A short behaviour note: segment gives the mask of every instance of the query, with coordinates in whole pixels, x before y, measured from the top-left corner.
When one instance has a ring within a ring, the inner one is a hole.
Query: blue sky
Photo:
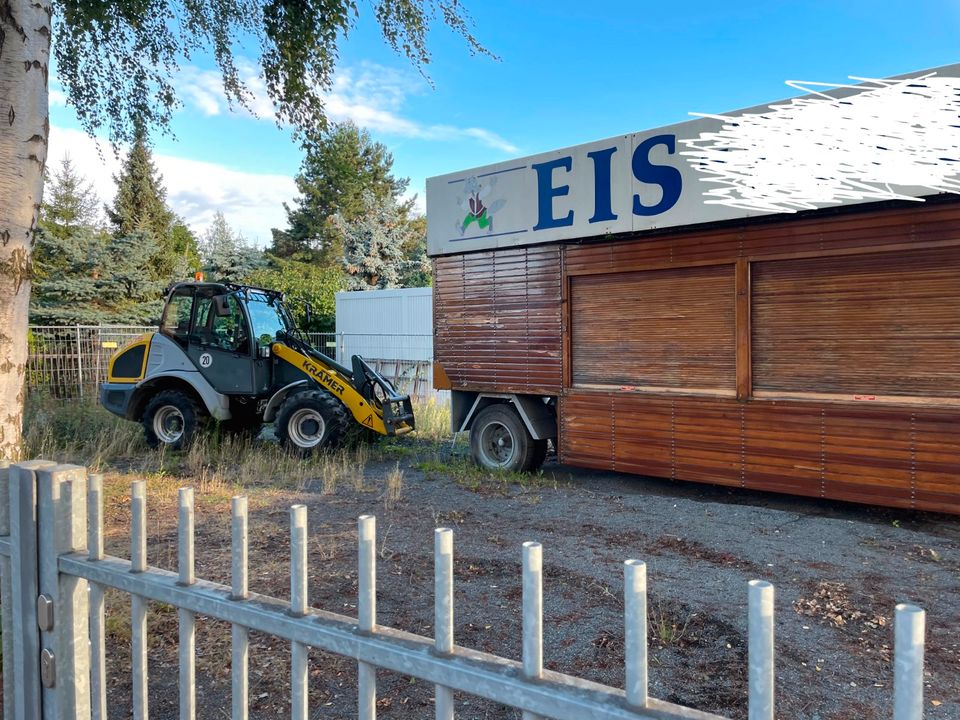
[[[959,0],[804,2],[693,2],[677,0],[673,3],[465,0],[475,22],[475,34],[500,60],[470,55],[464,42],[439,26],[431,36],[432,64],[427,68],[432,84],[382,43],[375,25],[363,17],[345,44],[328,110],[335,120],[353,119],[391,149],[397,174],[411,178],[411,190],[422,197],[425,177],[689,119],[688,112],[724,112],[792,96],[784,80],[843,82],[849,76],[881,77],[960,61],[960,4]],[[255,57],[248,64],[261,118],[228,111],[209,64],[200,59],[184,68],[178,83],[184,105],[172,123],[176,139],[157,137],[155,151],[174,208],[200,233],[219,209],[231,224],[260,246],[269,242],[269,228],[284,224],[283,202],[292,200],[301,153],[287,131],[276,127],[255,76]],[[66,151],[93,181],[104,201],[111,199],[113,161],[102,162],[52,84],[50,162],[55,166]]]

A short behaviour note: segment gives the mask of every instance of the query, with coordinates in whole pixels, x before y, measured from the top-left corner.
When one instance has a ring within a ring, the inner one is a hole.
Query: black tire
[[[141,420],[148,446],[155,449],[164,446],[176,450],[188,448],[195,438],[204,416],[200,407],[193,397],[181,390],[166,390],[160,392],[146,404]]]
[[[542,463],[546,452],[546,441],[538,441],[533,439],[519,415],[510,404],[501,403],[488,406],[479,412],[472,424],[470,434],[471,455],[478,465],[486,469],[524,472],[537,469]]]
[[[287,398],[281,406],[276,419],[276,434],[282,446],[290,452],[306,457],[317,450],[336,448],[343,444],[350,424],[348,412],[344,405],[327,392],[320,390],[313,390],[299,393]]]
[[[535,449],[534,455],[531,466],[528,470],[533,471],[538,470],[543,464],[548,453],[548,440],[544,439],[542,440],[533,440]]]

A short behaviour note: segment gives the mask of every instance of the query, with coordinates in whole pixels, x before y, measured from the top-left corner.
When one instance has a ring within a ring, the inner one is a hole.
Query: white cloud
[[[364,63],[356,67],[337,68],[332,89],[326,95],[326,108],[329,119],[340,122],[349,120],[374,132],[401,137],[448,142],[469,139],[506,153],[520,152],[516,146],[492,131],[475,127],[461,127],[445,124],[424,124],[405,117],[400,113],[408,97],[425,91],[425,83],[421,78],[372,63]],[[189,66],[182,69],[178,84],[185,101],[207,116],[217,115],[227,110],[220,73]],[[272,121],[274,109],[263,81],[253,64],[243,61],[238,64],[238,69],[251,94],[249,102],[251,114],[258,118]]]
[[[242,172],[217,164],[161,154],[154,154],[154,160],[166,186],[168,203],[173,211],[184,218],[195,233],[200,234],[208,227],[216,211],[222,211],[230,225],[243,233],[244,237],[262,247],[269,244],[271,227],[286,227],[286,215],[281,203],[289,201],[297,194],[293,178],[283,175]],[[55,171],[64,155],[68,154],[79,172],[90,180],[103,203],[112,203],[116,190],[113,175],[118,171],[120,163],[106,142],[101,142],[99,154],[96,142],[81,131],[51,127],[48,167]]]

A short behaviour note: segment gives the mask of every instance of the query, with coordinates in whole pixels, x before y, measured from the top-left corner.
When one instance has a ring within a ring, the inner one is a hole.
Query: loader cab
[[[217,391],[226,394],[250,394],[254,392],[255,376],[262,376],[269,371],[264,360],[256,354],[250,320],[240,297],[227,286],[217,283],[184,283],[171,288],[164,311],[160,331],[182,347],[192,363]]]

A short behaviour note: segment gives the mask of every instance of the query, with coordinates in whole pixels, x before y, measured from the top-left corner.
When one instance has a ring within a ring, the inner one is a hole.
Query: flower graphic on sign
[[[455,225],[461,237],[472,224],[476,223],[479,229],[491,233],[493,229],[494,215],[506,205],[505,199],[497,199],[488,203],[489,196],[496,184],[496,178],[491,178],[483,183],[475,176],[471,176],[464,183],[464,195],[460,196],[457,201],[460,206],[466,213],[462,221],[458,221]]]

